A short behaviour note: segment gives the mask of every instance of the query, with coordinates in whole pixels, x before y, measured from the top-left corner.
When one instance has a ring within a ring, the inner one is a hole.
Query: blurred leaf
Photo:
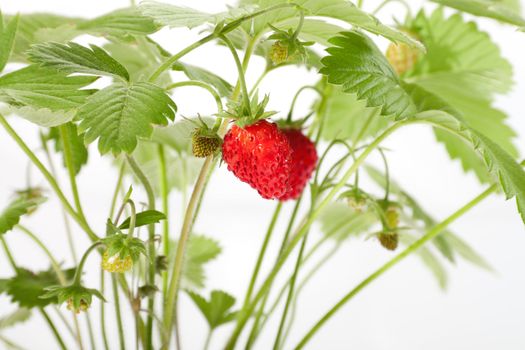
[[[88,150],[84,143],[84,134],[79,135],[76,124],[69,122],[63,126],[64,130],[67,135],[68,146],[71,151],[73,167],[75,174],[78,174],[83,166],[88,162]],[[47,137],[49,140],[53,140],[55,144],[55,151],[62,153],[63,163],[64,167],[66,167],[65,155],[63,153],[63,139],[59,129],[55,127],[56,128],[51,128]]]
[[[209,84],[216,88],[217,92],[222,96],[230,96],[233,90],[232,85],[225,80],[219,76],[209,71],[199,67],[187,64],[181,62],[177,62],[171,67],[175,70],[184,72],[187,77],[192,80],[196,80],[204,82]]]
[[[57,111],[53,111],[48,108],[36,108],[28,106],[12,106],[8,105],[5,110],[2,114],[12,114],[16,116],[24,119],[39,126],[46,127],[53,127],[61,125],[70,122],[74,118],[76,111],[72,109],[68,111],[61,110]]]
[[[378,49],[372,40],[360,32],[353,31],[343,33],[329,40],[333,46],[325,50],[330,54],[322,59],[323,67],[320,72],[327,77],[329,83],[342,86],[343,92],[356,94],[359,99],[365,99],[368,107],[381,107],[381,113],[386,116],[394,116],[396,120],[412,117],[417,111],[410,97],[401,86],[401,82],[382,53]]]
[[[364,233],[371,228],[373,224],[377,222],[376,216],[370,212],[365,212],[359,213],[345,203],[341,202],[333,202],[326,206],[319,217],[319,220],[323,234],[339,242],[346,240],[352,235]]]
[[[216,290],[212,291],[209,300],[194,292],[188,290],[187,293],[199,309],[206,319],[211,331],[219,326],[232,321],[236,319],[237,313],[230,311],[235,303],[235,298],[227,293],[222,291]]]
[[[165,214],[155,210],[148,210],[146,211],[140,212],[136,214],[136,218],[135,227],[145,226],[146,225],[158,223],[163,220],[166,220],[166,216]],[[131,220],[130,216],[119,225],[118,229],[129,229]]]
[[[17,15],[8,21],[5,21],[3,17],[1,10],[0,12],[0,72],[2,72],[10,57],[14,44],[15,37],[19,21],[19,17]]]
[[[16,199],[9,204],[0,214],[0,234],[4,234],[9,231],[13,229],[13,227],[19,223],[21,217],[26,214],[32,209],[44,201],[42,198],[38,199],[29,199],[22,197]]]
[[[519,14],[519,8],[520,10],[519,2],[515,0],[439,0],[430,0],[442,5],[454,8],[458,10],[473,14],[477,16],[485,17],[495,19],[502,22],[512,24],[519,26],[525,26],[525,20]]]
[[[26,321],[31,317],[31,311],[28,309],[24,308],[20,308],[9,314],[1,318],[0,319],[0,330],[2,330],[13,326]]]

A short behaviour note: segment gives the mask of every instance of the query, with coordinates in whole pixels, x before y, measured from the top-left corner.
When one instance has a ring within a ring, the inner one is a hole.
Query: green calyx
[[[45,299],[57,297],[59,305],[67,301],[67,308],[75,313],[79,313],[82,311],[87,311],[91,304],[94,296],[105,302],[106,301],[103,295],[98,290],[86,288],[77,284],[73,284],[69,286],[53,286],[45,289],[46,293],[39,298]]]
[[[275,40],[274,44],[273,44],[269,54],[269,58],[274,65],[279,65],[287,62],[292,59],[300,58],[303,62],[307,57],[307,53],[305,47],[313,45],[315,42],[304,42],[298,39],[298,35],[300,30],[300,27],[296,30],[289,29],[286,31],[279,29],[271,25],[269,25],[274,31],[274,33],[268,37],[268,40]]]
[[[260,120],[269,118],[277,113],[274,111],[266,111],[266,107],[269,101],[269,95],[266,95],[260,103],[259,101],[257,92],[250,101],[250,106],[246,106],[246,105],[243,101],[239,102],[230,102],[227,104],[228,110],[220,115],[226,118],[234,119],[238,126],[243,127],[253,124]]]
[[[116,256],[121,259],[125,259],[128,257],[130,257],[133,263],[137,261],[141,254],[146,255],[146,247],[144,243],[141,239],[122,233],[117,233],[107,237],[102,240],[106,247],[105,253],[110,257]]]
[[[199,122],[193,121],[192,122],[197,125],[196,129],[192,132],[192,152],[195,157],[202,158],[217,154],[222,144],[222,140],[219,136],[215,127],[211,128],[204,122],[199,115]]]

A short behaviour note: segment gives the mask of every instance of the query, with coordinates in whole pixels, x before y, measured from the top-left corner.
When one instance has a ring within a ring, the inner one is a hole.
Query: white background
[[[464,262],[448,267],[451,279],[449,289],[444,293],[418,259],[409,258],[370,286],[351,302],[318,333],[310,344],[308,349],[432,350],[495,349],[520,350],[525,348],[525,272],[525,232],[513,202],[505,202],[501,196],[493,196],[455,223],[453,229],[481,253],[495,268],[495,274],[481,271]],[[261,242],[275,204],[264,200],[221,167],[212,179],[195,231],[214,237],[222,243],[223,253],[208,269],[208,286],[223,289],[238,297],[243,296]],[[449,161],[443,147],[435,143],[432,133],[425,127],[412,127],[396,133],[384,144],[391,149],[390,160],[393,176],[438,218],[444,218],[482,190],[473,175],[464,175],[458,162]],[[320,273],[301,297],[298,318],[288,343],[290,348],[318,318],[345,293],[392,256],[372,240],[351,240]],[[479,25],[490,32],[514,67],[516,84],[512,93],[499,99],[497,105],[510,115],[509,123],[518,131],[517,145],[525,155],[525,127],[522,104],[525,93],[525,34],[484,19]],[[89,164],[79,176],[81,195],[91,224],[102,233],[116,174],[108,158],[99,158],[96,148],[92,147]],[[107,0],[2,0],[0,5],[4,13],[47,11],[72,16],[93,17],[126,5],[127,1]],[[4,131],[0,129],[0,207],[6,205],[13,191],[24,186],[27,162],[21,152]],[[36,231],[62,261],[70,262],[62,221],[56,199],[52,198],[42,210],[24,223]],[[285,111],[297,88],[315,80],[315,74],[301,69],[288,69],[272,73],[262,84],[261,92],[271,91],[271,108]],[[3,333],[29,349],[57,349],[41,317],[37,314],[31,321]],[[225,49],[211,44],[188,55],[184,60],[213,69],[232,81],[235,77],[235,66]],[[182,334],[184,349],[200,349],[207,329],[202,318],[184,296],[182,300]],[[6,236],[17,261],[27,268],[44,268],[47,264],[45,257],[26,237],[14,232]],[[212,113],[215,108],[207,95],[196,89],[178,92],[174,97],[183,115]],[[164,30],[154,36],[173,53],[197,39],[197,32]],[[26,121],[9,118],[12,124],[34,149],[38,147],[37,129]],[[223,1],[203,0],[171,0],[177,4],[183,4],[212,12],[224,9]],[[178,194],[171,198],[174,237],[178,234],[181,202]],[[275,320],[258,345],[259,350],[273,346]],[[93,257],[85,281],[94,286],[98,278],[97,257]],[[213,349],[220,349],[230,328],[226,325],[214,336]],[[402,8],[393,5],[379,15],[382,20],[391,22],[392,13],[402,17]],[[252,84],[262,68],[262,59],[256,57],[247,78]],[[0,256],[0,277],[12,274],[3,252]],[[88,243],[79,229],[75,228],[76,244],[81,251]],[[6,297],[0,297],[0,315],[13,309]],[[365,0],[367,9],[373,9],[379,1]],[[132,322],[127,322],[130,344],[133,337]],[[283,232],[286,221],[280,220],[276,232]],[[116,331],[112,323],[110,331],[111,338],[116,341]],[[45,181],[34,174],[37,184],[46,185]],[[93,317],[98,332],[97,310],[93,310]],[[279,238],[269,248],[276,252]],[[304,106],[311,104],[305,96]],[[315,232],[311,241],[320,236]],[[284,208],[289,211],[291,203]]]

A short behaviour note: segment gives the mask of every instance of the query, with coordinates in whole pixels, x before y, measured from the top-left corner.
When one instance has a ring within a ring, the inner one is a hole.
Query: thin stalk
[[[251,109],[249,95],[246,84],[244,69],[243,65],[240,60],[235,47],[229,38],[223,35],[219,37],[229,48],[235,61],[236,66],[238,71],[238,81],[240,85],[242,92],[242,96],[247,113],[251,116]]]
[[[60,334],[57,330],[52,320],[47,313],[41,306],[39,310],[52,332],[58,344],[62,350],[67,350],[67,348]]]
[[[301,93],[302,92],[306,90],[310,89],[316,92],[322,97],[323,97],[323,93],[320,89],[315,86],[313,86],[307,85],[300,88],[296,93],[292,101],[290,109],[287,117],[288,121],[291,121],[297,100]]]
[[[77,339],[77,336],[71,325],[70,325],[68,321],[60,310],[57,306],[54,306],[53,309],[55,310],[56,314],[60,319],[70,334],[74,339]]]
[[[63,149],[65,162],[69,177],[72,192],[77,213],[84,222],[88,222],[83,211],[80,198],[77,184],[76,180],[76,176],[73,164],[73,156],[72,151],[70,147],[70,136],[66,124],[59,127],[62,144]]]
[[[283,332],[288,312],[294,293],[295,284],[297,279],[298,273],[302,263],[303,255],[307,240],[308,236],[309,235],[305,235],[302,240],[301,246],[299,252],[291,280],[285,306],[283,310],[278,330],[277,335],[275,339],[273,349],[275,350],[280,349],[282,332]]]
[[[0,123],[22,150],[35,165],[46,179],[56,194],[65,209],[68,213],[88,235],[92,241],[97,241],[99,238],[89,226],[75,210],[65,196],[55,179],[38,158],[10,125],[2,114],[0,114]]]
[[[24,348],[5,337],[1,335],[0,336],[0,341],[1,341],[12,350],[25,350],[25,348]]]
[[[148,200],[148,210],[155,210],[155,197],[153,189],[148,179],[135,160],[131,155],[127,155],[127,159],[130,166],[133,171],[142,184],[147,194]],[[155,225],[151,223],[148,227],[148,251],[149,259],[148,274],[148,284],[153,286],[155,283],[155,261],[156,257],[155,240]],[[153,350],[153,318],[155,297],[151,295],[148,299],[148,307],[146,331],[146,340],[147,350]]]
[[[226,346],[226,349],[233,349],[241,332],[257,304],[265,295],[271,286],[273,281],[289,256],[295,247],[301,240],[308,231],[309,228],[313,223],[322,211],[331,201],[365,160],[372,151],[385,139],[402,126],[406,125],[409,122],[398,122],[387,129],[380,135],[365,149],[343,176],[338,184],[333,187],[323,200],[312,212],[304,223],[300,226],[283,252],[280,259],[276,264],[259,290],[252,303],[246,308],[241,309],[236,326]]]
[[[402,0],[384,0],[372,13],[372,15],[375,15],[390,2],[397,2],[402,4],[406,9],[408,14],[412,13],[410,7],[406,1]]]
[[[91,347],[94,350],[96,349],[96,345],[91,319],[89,313],[86,313],[85,315],[87,327],[88,327],[88,333],[90,341]]]
[[[206,83],[199,81],[194,80],[191,80],[187,81],[177,82],[167,86],[165,89],[167,90],[171,90],[182,87],[189,86],[193,86],[200,87],[208,91],[213,97],[216,103],[217,107],[217,109],[219,113],[223,111],[223,106],[221,98],[217,91],[210,85]]]
[[[159,144],[157,149],[158,153],[160,176],[160,184],[162,203],[162,210],[166,217],[163,223],[163,234],[162,239],[163,249],[163,253],[166,258],[169,257],[170,252],[169,231],[169,189],[167,171],[165,152],[164,145]],[[168,275],[167,271],[162,271],[163,287],[163,295],[166,295],[167,290],[168,286]]]
[[[61,285],[65,285],[67,281],[58,261],[54,257],[47,247],[43,243],[40,239],[27,228],[21,225],[17,225],[17,227],[20,231],[24,233],[32,240],[38,245],[48,258],[55,273],[56,274]]]
[[[4,235],[0,235],[0,241],[2,244],[3,248],[5,252],[9,262],[16,274],[17,272],[18,274],[18,268],[14,258],[3,236]]]
[[[106,323],[104,302],[100,303],[100,323],[103,342],[105,350],[110,350],[109,345],[106,328]],[[105,279],[106,281],[104,269],[100,269],[100,286],[101,292],[104,296],[105,290]]]
[[[177,303],[177,297],[179,288],[180,278],[187,243],[190,233],[195,209],[206,179],[208,171],[212,164],[213,156],[206,157],[206,159],[202,167],[193,192],[187,207],[180,236],[177,247],[177,249],[169,286],[165,310],[164,326],[168,333],[168,338],[166,344],[163,344],[162,348],[167,349],[169,345],[169,341],[171,337],[171,330],[173,326],[174,314]]]
[[[498,185],[493,185],[455,212],[439,224],[429,231],[423,236],[377,270],[358,285],[347,294],[326,313],[311,329],[298,344],[294,349],[298,350],[303,348],[318,330],[338,311],[349,301],[362,290],[372,282],[410,255],[418,250],[428,242],[436,237],[446,229],[451,224],[477,205],[486,198],[496,191]]]
[[[114,302],[115,312],[117,320],[117,325],[119,340],[120,348],[121,350],[125,350],[126,349],[126,345],[124,335],[122,318],[120,304],[120,300],[119,293],[115,276],[112,274],[111,276],[113,293],[114,295]]]
[[[260,269],[263,260],[270,240],[276,223],[282,208],[282,202],[279,202],[276,207],[272,216],[270,224],[268,228],[262,245],[257,259],[247,291],[245,296],[243,305],[246,306],[250,301],[251,297]]]
[[[72,285],[81,285],[81,279],[84,266],[87,259],[91,252],[99,246],[103,244],[101,241],[97,241],[90,246],[83,255],[78,266],[77,267],[73,280]]]
[[[210,328],[206,337],[205,343],[203,349],[204,350],[208,350],[210,345],[213,332],[214,331]]]
[[[112,218],[114,215],[118,198],[118,195],[122,185],[123,181],[124,173],[125,175],[126,162],[122,162],[122,164],[120,168],[116,186],[112,197],[111,205],[109,214],[109,218]]]

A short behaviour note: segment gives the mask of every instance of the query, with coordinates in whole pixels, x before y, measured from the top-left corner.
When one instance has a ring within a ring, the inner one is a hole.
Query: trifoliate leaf
[[[400,31],[382,24],[377,18],[361,10],[351,2],[346,0],[320,0],[316,1],[306,0],[297,0],[292,2],[305,10],[305,17],[323,17],[343,21],[351,25],[356,28],[360,28],[372,33],[380,35],[395,42],[402,42],[412,46],[424,49],[422,45],[417,41]],[[278,27],[283,23],[293,18],[297,18],[299,11],[291,7],[277,10],[258,17],[253,20],[253,25],[251,22],[245,23],[244,27],[247,33],[252,33],[256,35],[268,29],[268,23]],[[261,9],[263,9],[283,3],[283,0],[241,0],[240,5],[256,5]]]
[[[359,99],[366,99],[369,107],[381,107],[381,113],[386,116],[393,115],[397,120],[411,117],[417,112],[410,97],[401,86],[399,79],[384,56],[379,50],[371,39],[359,32],[351,31],[341,34],[329,40],[333,46],[325,50],[330,54],[322,59],[323,67],[320,72],[327,77],[329,83],[341,85],[343,92],[355,93]]]
[[[223,324],[234,321],[238,313],[231,311],[231,309],[235,303],[235,298],[226,292],[215,290],[211,292],[209,301],[195,292],[187,290],[187,293],[199,309],[207,321],[209,326],[212,330]]]
[[[162,89],[155,85],[143,82],[130,84],[115,83],[101,90],[89,97],[86,103],[79,109],[77,117],[80,122],[79,128],[80,132],[85,132],[85,141],[90,143],[99,138],[98,146],[102,155],[111,150],[116,155],[123,151],[129,153],[133,152],[137,145],[137,138],[149,138],[153,130],[153,125],[167,125],[168,120],[173,120],[175,116],[176,105]]]
[[[342,202],[333,202],[324,209],[319,218],[319,222],[321,223],[321,231],[328,237],[337,241],[343,241],[353,235],[363,233],[372,227],[373,224],[377,222],[376,216],[370,212],[365,212],[359,213],[357,212],[347,204]]]
[[[0,72],[2,72],[9,59],[12,50],[14,45],[15,37],[18,25],[19,17],[17,16],[13,17],[10,21],[5,21],[0,10]]]
[[[92,94],[94,90],[79,90],[82,88],[94,82],[98,77],[80,76],[68,76],[53,69],[43,68],[36,65],[31,65],[0,77],[0,100],[16,106],[28,106],[38,109],[47,108],[53,111],[65,111],[77,108],[85,102],[86,98]],[[50,115],[50,119],[55,119],[55,116]]]
[[[52,303],[57,303],[57,298],[45,299],[39,298],[46,293],[43,290],[59,283],[58,279],[54,271],[50,270],[34,273],[26,269],[18,269],[17,275],[7,281],[7,294],[11,296],[12,302],[16,302],[22,307],[30,308],[37,307],[44,307]],[[63,270],[67,280],[71,279],[75,273],[75,269]]]
[[[43,199],[30,199],[21,197],[15,200],[8,205],[0,214],[0,234],[4,234],[9,231],[13,229],[13,227],[19,223],[21,217],[26,214],[32,209],[44,201]]]
[[[414,82],[444,99],[451,107],[460,112],[465,120],[473,127],[493,140],[513,156],[517,156],[517,152],[512,140],[515,134],[511,128],[505,124],[506,114],[492,107],[492,100],[495,94],[508,92],[512,84],[512,69],[510,63],[502,57],[499,48],[486,33],[480,31],[474,23],[466,23],[459,14],[445,18],[442,10],[437,10],[428,17],[421,11],[409,26],[410,30],[418,35],[427,45],[427,54],[421,58],[414,70],[408,73],[408,80]],[[487,181],[488,177],[484,165],[466,143],[440,130],[436,130],[436,135],[439,141],[443,142],[451,158],[460,160],[465,171],[473,170],[481,181]]]
[[[68,123],[62,126],[62,132],[65,133],[65,139],[71,152],[73,167],[75,174],[78,174],[83,166],[88,163],[88,150],[83,141],[85,139],[83,134],[79,135],[77,125],[73,123]],[[55,151],[62,153],[64,168],[66,165],[65,155],[63,154],[64,148],[64,139],[60,129],[55,127],[56,128],[51,128],[47,138],[49,140],[53,140],[55,144]]]
[[[147,35],[156,32],[159,28],[153,21],[151,18],[142,15],[142,13],[135,7],[120,9],[96,18],[94,19],[82,22],[77,25],[77,29],[83,31],[99,36],[123,38],[126,39],[133,35]]]
[[[446,6],[478,16],[491,18],[506,23],[513,24],[519,26],[525,26],[525,20],[519,14],[519,6],[506,4],[510,2],[509,1],[493,0],[430,0],[442,5]]]
[[[166,220],[166,216],[164,213],[154,210],[149,210],[137,213],[136,216],[135,227],[145,226],[146,225],[158,223],[163,220]],[[120,224],[118,228],[122,230],[123,229],[128,229],[130,226],[131,218],[127,218]]]
[[[185,288],[203,288],[205,284],[205,275],[204,268],[205,264],[216,258],[221,253],[221,248],[216,240],[201,235],[191,234],[187,246],[186,254],[182,272],[182,283]],[[177,245],[176,241],[173,246]],[[173,249],[174,252],[177,249]]]
[[[8,328],[24,322],[28,320],[31,316],[31,311],[28,309],[24,308],[20,308],[9,314],[0,318],[0,330]]]
[[[67,44],[53,43],[49,43],[34,45],[28,53],[29,60],[43,67],[54,69],[68,74],[75,73],[81,73],[97,75],[109,75],[129,80],[129,74],[125,68],[105,51],[96,45],[92,45],[88,48],[73,42],[68,42]]]
[[[193,28],[205,24],[216,24],[222,21],[232,21],[236,19],[250,14],[255,11],[256,7],[252,6],[234,8],[229,11],[213,14],[200,11],[187,7],[168,4],[155,1],[146,0],[140,3],[139,8],[143,14],[152,18],[158,23],[164,26],[168,26],[172,28],[183,27]]]

